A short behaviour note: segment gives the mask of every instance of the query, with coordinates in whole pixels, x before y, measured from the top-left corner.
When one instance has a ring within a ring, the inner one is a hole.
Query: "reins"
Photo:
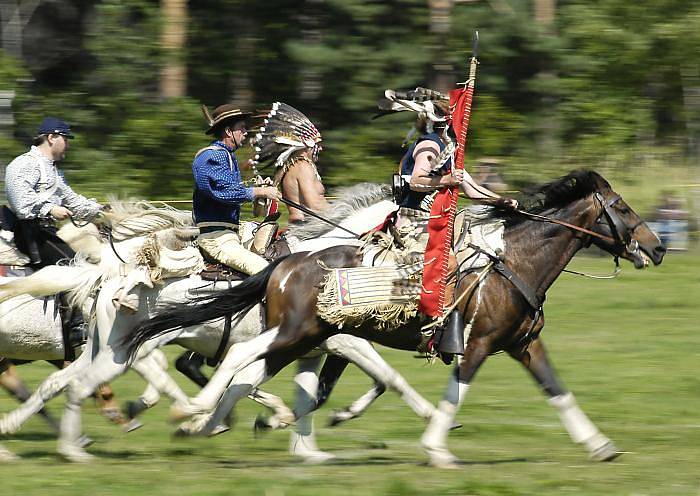
[[[591,230],[560,220],[518,209],[515,212],[531,219],[555,224],[596,237],[614,245],[620,243],[618,229],[607,208],[620,199],[619,195],[614,198],[607,206],[603,201],[599,193],[596,193],[596,197],[601,204],[602,210],[598,218],[603,215],[607,217],[614,234],[619,237],[613,237],[601,234]],[[612,274],[605,275],[595,275],[567,269],[561,270],[564,272],[593,279],[612,279],[617,277],[621,271],[619,263],[619,257],[614,256],[615,268]]]
[[[613,244],[617,241],[613,237],[601,234],[585,228],[556,219],[518,209],[514,211],[521,215],[540,221],[561,225],[570,229],[584,233],[598,238]]]
[[[316,218],[329,224],[350,234],[358,239],[362,236],[324,217],[310,209],[306,207],[284,197],[280,197],[280,201],[286,204],[303,212],[304,213]]]

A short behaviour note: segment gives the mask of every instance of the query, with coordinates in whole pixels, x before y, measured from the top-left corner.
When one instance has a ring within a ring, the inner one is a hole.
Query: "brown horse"
[[[598,173],[587,171],[577,171],[541,187],[533,198],[539,198],[537,206],[526,211],[499,214],[506,219],[505,242],[506,247],[505,272],[491,272],[477,288],[478,298],[470,290],[476,274],[458,274],[456,297],[469,290],[458,307],[470,329],[463,356],[450,377],[446,393],[422,438],[422,443],[434,466],[453,467],[456,460],[447,448],[447,433],[476,372],[489,355],[503,350],[523,364],[548,396],[574,441],[584,444],[594,460],[610,460],[619,454],[612,442],[600,432],[578,407],[572,394],[561,385],[550,363],[539,334],[545,322],[540,308],[546,292],[579,249],[592,243],[616,257],[627,259],[639,268],[662,263],[665,249],[657,237]],[[219,394],[239,372],[249,378],[251,386],[256,386],[333,334],[341,332],[351,334],[399,349],[415,350],[422,339],[421,326],[426,321],[418,317],[396,331],[378,330],[374,322],[368,321],[356,328],[337,328],[317,318],[317,298],[327,272],[319,262],[328,267],[352,267],[361,265],[361,257],[355,247],[335,247],[316,253],[294,254],[205,303],[195,302],[193,306],[167,309],[158,317],[142,325],[135,334],[134,351],[144,341],[174,328],[188,326],[236,312],[245,311],[262,300],[266,300],[268,330],[242,347],[233,347],[208,386],[200,394]]]

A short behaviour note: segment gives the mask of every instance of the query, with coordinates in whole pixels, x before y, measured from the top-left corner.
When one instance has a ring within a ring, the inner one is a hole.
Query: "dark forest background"
[[[652,205],[662,191],[671,190],[691,201],[697,177],[700,146],[700,3],[690,0],[307,0],[303,1],[199,0],[103,0],[1,1],[2,50],[0,54],[0,165],[26,149],[42,116],[51,114],[71,122],[77,135],[63,167],[76,190],[103,198],[109,193],[155,199],[190,198],[192,153],[207,143],[200,106],[233,102],[247,109],[263,109],[279,99],[299,108],[315,122],[325,137],[320,163],[325,183],[331,187],[363,181],[387,182],[402,154],[401,144],[412,123],[408,114],[373,120],[377,100],[386,88],[405,89],[421,85],[446,91],[465,78],[473,31],[480,30],[480,65],[466,161],[468,169],[487,157],[498,157],[498,172],[511,189],[552,178],[577,167],[595,168],[645,205]]]

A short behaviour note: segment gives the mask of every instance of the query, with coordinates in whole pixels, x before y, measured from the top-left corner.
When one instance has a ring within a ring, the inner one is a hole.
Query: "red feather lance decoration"
[[[424,264],[421,295],[419,305],[419,310],[426,315],[433,317],[442,317],[445,305],[445,290],[450,252],[453,235],[453,227],[459,192],[459,186],[445,188],[437,194],[433,203],[428,224],[429,239],[424,256]],[[453,166],[457,169],[464,169],[464,161],[467,135],[475,83],[477,60],[472,56],[471,61],[469,78],[464,88],[450,91],[451,124],[457,137],[457,146]]]

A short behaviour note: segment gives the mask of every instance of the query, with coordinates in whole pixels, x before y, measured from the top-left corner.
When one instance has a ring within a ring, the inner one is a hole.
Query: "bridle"
[[[595,192],[594,197],[600,206],[600,212],[595,220],[596,224],[602,224],[602,218],[604,217],[612,236],[604,234],[554,218],[543,215],[533,213],[518,209],[515,213],[538,221],[556,224],[582,233],[599,239],[609,244],[613,245],[613,248],[626,248],[631,254],[639,249],[638,242],[630,237],[636,228],[645,221],[641,220],[632,227],[628,227],[621,219],[613,207],[621,199],[621,195],[616,195],[607,201],[600,192]]]
[[[561,225],[565,227],[599,239],[612,246],[613,251],[625,249],[629,254],[638,254],[640,250],[638,241],[632,238],[632,233],[644,222],[641,218],[633,227],[627,226],[620,218],[613,206],[622,199],[618,193],[607,201],[599,191],[593,195],[600,207],[600,211],[595,221],[597,225],[606,224],[610,232],[610,236],[563,221],[546,216],[532,213],[522,210],[516,210],[517,213],[534,220]],[[609,275],[594,275],[566,269],[563,271],[595,279],[610,279],[615,277],[620,273],[621,269],[619,265],[618,256],[613,253],[615,264],[615,271]]]

